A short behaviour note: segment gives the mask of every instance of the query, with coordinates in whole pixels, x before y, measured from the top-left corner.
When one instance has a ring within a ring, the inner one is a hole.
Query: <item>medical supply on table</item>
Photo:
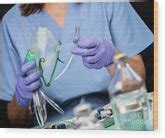
[[[95,115],[98,120],[104,119],[104,118],[108,117],[112,117],[113,115],[113,113],[111,107],[110,106],[108,107],[102,107],[97,109],[96,111],[96,115]]]
[[[96,109],[93,111],[95,114],[96,119],[97,117],[97,122],[101,123],[104,128],[111,127],[109,126],[114,125],[114,119],[112,109],[110,104],[108,104],[104,106]]]
[[[74,109],[75,120],[74,121],[74,129],[102,129],[103,127],[101,123],[98,123],[94,113],[92,113],[92,110],[90,104],[81,104],[77,106]]]
[[[33,38],[31,42],[30,49],[27,54],[26,57],[25,61],[27,62],[32,61],[36,61],[37,63],[37,68],[30,71],[29,74],[30,74],[36,70],[38,68],[40,70],[43,84],[47,87],[49,87],[50,86],[54,76],[57,65],[58,62],[62,62],[59,58],[60,49],[60,45],[55,39],[51,33],[50,31],[45,28],[39,28],[37,31],[36,35]],[[56,110],[60,113],[62,114],[64,113],[63,109],[47,96],[46,95],[42,90],[41,88],[39,89],[33,93],[33,100],[32,100],[34,112],[36,116],[37,122],[38,122],[40,126],[44,126],[45,123],[47,119],[47,115],[46,102],[47,102]],[[50,74],[49,75],[47,71],[48,70],[53,70],[48,72],[50,72]],[[30,109],[32,109],[31,107],[31,103],[30,105]],[[48,53],[47,50],[51,52]]]
[[[149,112],[149,103],[147,99],[147,93],[144,80],[135,72],[127,62],[127,58],[124,54],[120,53],[121,54],[116,55],[114,59],[115,65],[116,66],[114,75],[110,83],[109,89],[109,93],[111,100],[111,104],[114,117],[115,121],[115,126],[116,124],[117,129],[128,130],[150,130],[152,129],[150,123],[151,120]]]
[[[89,38],[77,37],[74,40],[75,45],[76,43],[76,47],[73,48],[71,52],[76,55],[82,56],[83,63],[87,68],[92,69],[100,69],[104,67],[108,67],[108,66],[112,65],[113,61],[113,58],[115,54],[115,47],[113,43],[109,41],[102,38]]]

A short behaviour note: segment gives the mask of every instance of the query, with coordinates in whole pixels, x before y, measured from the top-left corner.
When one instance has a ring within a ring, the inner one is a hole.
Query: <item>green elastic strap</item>
[[[43,62],[44,64],[45,60],[42,56],[42,58],[40,58],[39,63],[39,69],[41,73],[41,77],[45,86],[50,87],[53,77],[54,76],[57,65],[58,61],[62,62],[58,57],[57,60],[55,62],[55,66],[54,64],[53,70],[50,77],[49,81],[46,81],[45,77],[44,76],[44,71],[42,65]]]
[[[43,64],[45,62],[45,58],[41,57],[39,61],[39,69],[41,73],[41,77],[45,86],[48,87],[50,87],[51,83],[53,79],[53,77],[55,73],[57,65],[58,62],[65,63],[61,61],[59,57],[59,55],[60,51],[59,51],[55,54],[57,54],[57,60],[56,58],[55,62],[52,73],[51,74],[50,78],[47,82],[44,76],[44,71],[42,66],[42,62]]]

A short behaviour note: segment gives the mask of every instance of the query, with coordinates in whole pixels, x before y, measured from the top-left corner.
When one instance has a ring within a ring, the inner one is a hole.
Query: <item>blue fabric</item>
[[[33,14],[27,17],[21,16],[19,8],[19,5],[14,6],[3,18],[3,33],[4,39],[2,47],[3,47],[3,52],[2,56],[3,62],[3,80],[2,89],[0,92],[0,99],[8,100],[12,100],[14,94],[15,88],[15,84],[16,76],[23,62],[28,51],[29,44],[32,37],[35,31],[40,27],[46,27],[52,32],[56,39],[62,41],[62,49],[60,55],[61,60],[64,61],[64,64],[58,64],[58,65],[55,77],[61,72],[67,63],[71,55],[71,50],[74,46],[73,42],[75,26],[79,25],[81,29],[79,34],[84,37],[101,37],[114,42],[115,46],[120,50],[125,53],[129,56],[133,56],[137,54],[143,50],[150,45],[153,41],[153,35],[147,26],[143,22],[137,14],[129,3],[85,3],[83,4],[69,4],[67,12],[63,29],[60,28],[51,18],[45,10],[37,14]],[[65,73],[59,80],[53,81],[52,85],[48,88],[44,87],[45,93],[53,99],[61,103],[62,103],[70,99],[91,93],[104,93],[108,86],[111,76],[105,68],[98,70],[92,69],[88,69],[84,66],[80,57],[74,56],[70,66]]]

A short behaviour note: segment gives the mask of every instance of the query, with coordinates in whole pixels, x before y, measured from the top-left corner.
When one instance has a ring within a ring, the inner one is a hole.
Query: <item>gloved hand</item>
[[[73,40],[73,41],[76,45],[77,46],[72,49],[71,53],[77,55],[82,56],[83,63],[87,68],[92,69],[101,69],[101,68],[110,66],[113,62],[113,58],[115,54],[115,49],[114,44],[106,40],[99,38],[81,38],[79,37]]]
[[[26,74],[37,66],[36,65],[35,61],[30,61],[32,62],[28,62],[22,65],[20,72],[17,77],[16,90],[16,95],[15,93],[17,102],[20,106],[24,106],[26,105],[28,100],[32,99],[33,93],[36,90],[40,88],[41,84],[41,83],[40,79],[41,75],[39,71],[36,71],[29,75]]]

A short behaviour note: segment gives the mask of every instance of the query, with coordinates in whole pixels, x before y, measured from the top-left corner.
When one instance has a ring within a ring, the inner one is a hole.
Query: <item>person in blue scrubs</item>
[[[33,4],[15,5],[3,18],[2,24],[3,28],[3,36],[4,40],[2,45],[3,49],[2,57],[3,61],[2,71],[3,77],[2,87],[0,93],[0,99],[10,101],[9,111],[12,110],[13,114],[18,115],[20,114],[20,110],[27,112],[27,105],[22,103],[28,99],[32,99],[32,92],[36,89],[40,88],[41,84],[39,72],[35,72],[34,76],[26,76],[25,73],[35,67],[35,63],[25,63],[25,58],[30,46],[30,42],[34,34],[39,27],[46,27],[61,44],[60,58],[65,64],[58,64],[57,70],[55,77],[64,69],[72,54],[75,54],[70,65],[62,77],[53,81],[50,87],[43,86],[44,92],[52,99],[58,103],[63,108],[65,112],[64,116],[72,115],[73,108],[77,105],[83,103],[90,103],[93,109],[100,107],[108,103],[109,99],[107,95],[107,88],[114,70],[114,65],[112,61],[114,54],[120,51],[129,56],[129,63],[141,77],[145,78],[145,71],[143,62],[139,53],[149,46],[153,41],[153,35],[149,29],[141,19],[130,4],[131,3],[72,3],[68,4],[64,3],[58,4]],[[106,48],[99,59],[100,63],[97,64],[88,62],[91,56],[89,51],[95,47],[100,47],[95,52],[96,55],[99,51],[106,47]],[[75,41],[74,31],[77,26],[80,26],[80,37]],[[21,118],[15,117],[12,121],[19,122],[16,120]],[[27,122],[27,117],[23,117],[23,121]],[[84,56],[84,51],[89,54]],[[58,119],[62,116],[58,115]],[[51,108],[49,112],[51,113]]]

